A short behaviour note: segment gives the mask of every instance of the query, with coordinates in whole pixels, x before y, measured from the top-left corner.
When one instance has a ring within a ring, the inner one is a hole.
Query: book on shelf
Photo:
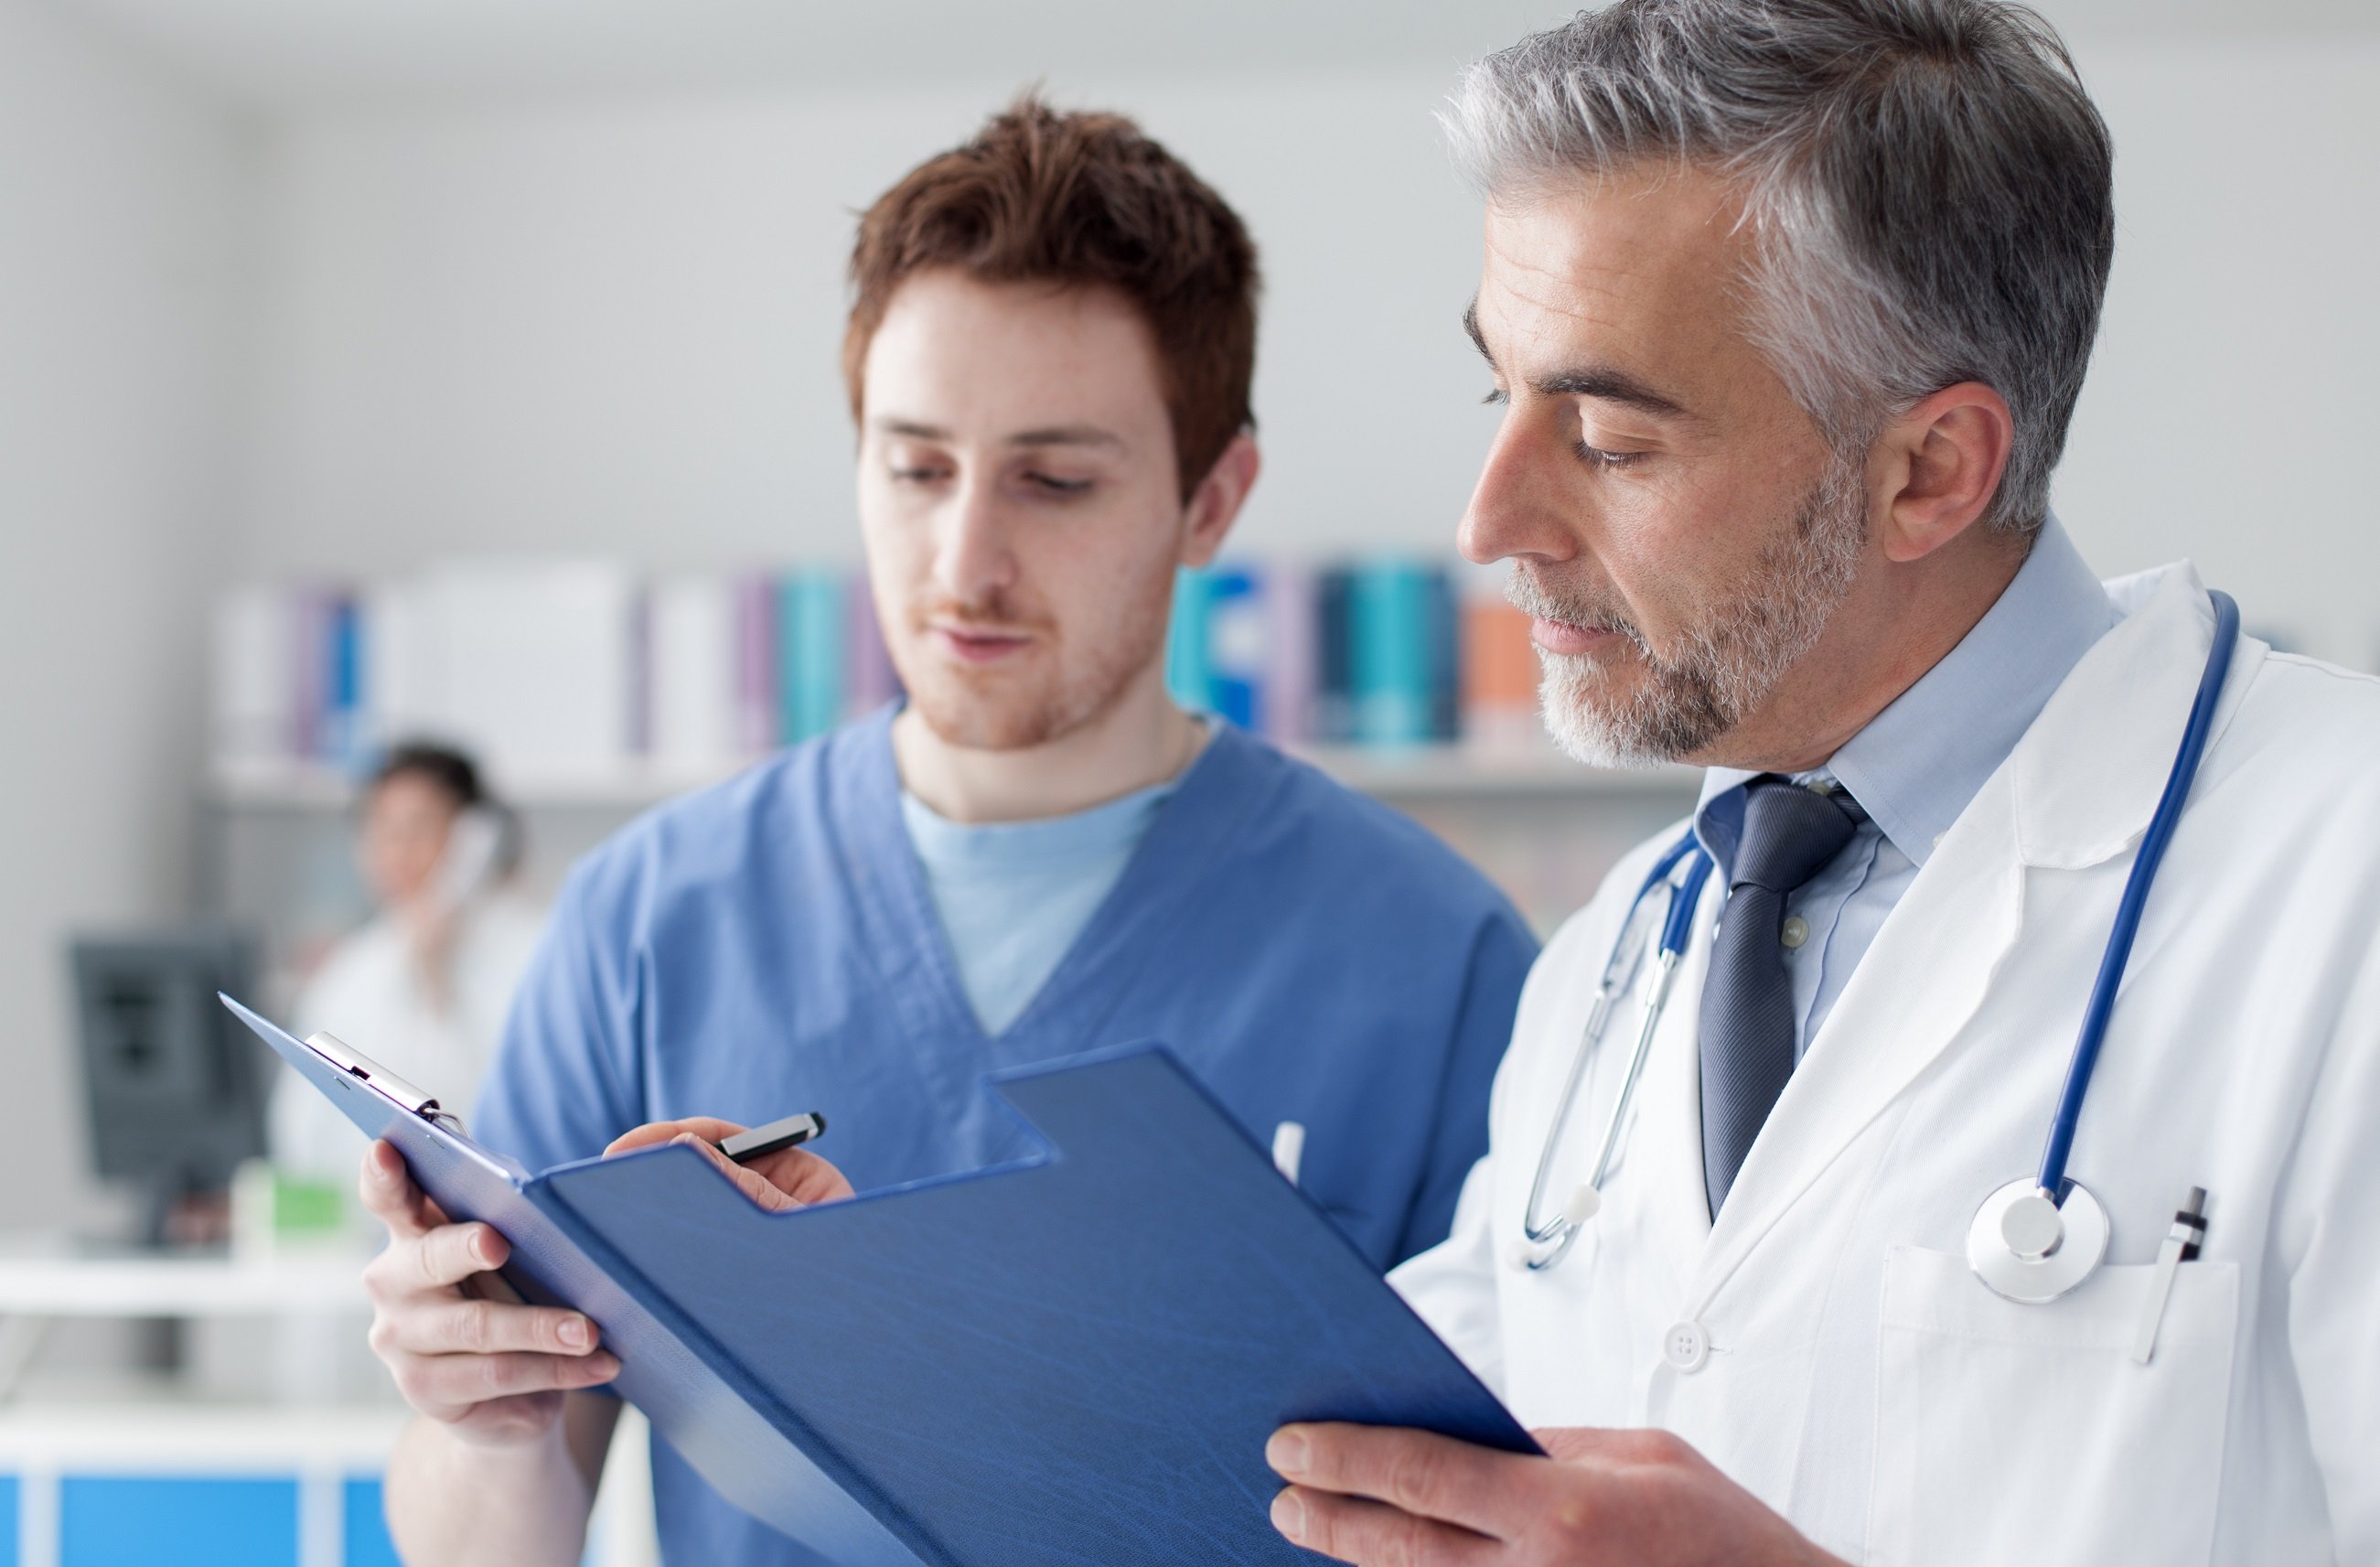
[[[618,776],[641,766],[697,777],[821,734],[900,694],[865,577],[841,566],[642,577],[616,562],[455,562],[394,581],[239,588],[219,604],[213,626],[212,749],[222,761],[310,763],[354,772],[389,744],[411,738],[448,739],[477,751],[495,777]],[[1385,555],[1311,565],[1236,560],[1178,575],[1166,648],[1168,689],[1184,704],[1292,747],[1342,746],[1398,752],[1462,741],[1518,748],[1536,747],[1536,667],[1525,620],[1479,571],[1421,558]]]
[[[1169,686],[1176,699],[1285,743],[1402,749],[1475,739],[1467,666],[1483,655],[1502,669],[1529,669],[1529,701],[1535,704],[1534,660],[1519,612],[1471,626],[1454,573],[1433,560],[1385,557],[1308,567],[1232,564],[1180,574],[1169,641]]]
[[[830,731],[850,714],[876,704],[863,701],[851,677],[852,650],[851,607],[856,579],[842,572],[814,568],[793,572],[782,579],[779,589],[778,643],[780,681],[779,723],[767,745],[799,743]]]

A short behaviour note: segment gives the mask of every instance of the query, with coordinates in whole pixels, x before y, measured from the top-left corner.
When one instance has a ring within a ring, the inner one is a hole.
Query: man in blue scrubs
[[[1219,549],[1258,469],[1247,401],[1255,337],[1256,257],[1234,213],[1129,121],[1024,103],[909,176],[862,219],[844,367],[859,431],[858,499],[871,583],[908,701],[646,817],[577,868],[524,988],[480,1111],[479,1138],[535,1166],[591,1156],[638,1124],[708,1114],[751,1124],[813,1108],[832,1118],[834,1161],[860,1189],[978,1167],[1016,1151],[1014,1124],[978,1087],[986,1072],[1138,1039],[1165,1040],[1259,1139],[1304,1127],[1301,1183],[1383,1269],[1444,1237],[1463,1175],[1485,1149],[1487,1094],[1535,945],[1505,901],[1419,828],[1234,730],[1183,713],[1166,698],[1162,662],[1173,577]],[[592,1392],[615,1368],[577,1316],[478,1300],[470,1282],[505,1254],[484,1225],[445,1225],[377,1147],[364,1185],[395,1238],[371,1269],[375,1345],[419,1411],[388,1475],[391,1524],[412,1560],[572,1562],[616,1405]],[[665,1446],[653,1458],[658,1517],[669,1560],[715,1565],[811,1559],[723,1501]],[[800,1302],[786,1302],[788,1354],[798,1354]]]

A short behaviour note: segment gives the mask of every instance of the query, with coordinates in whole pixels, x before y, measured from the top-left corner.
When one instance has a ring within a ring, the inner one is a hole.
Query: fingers
[[[808,1206],[843,1199],[855,1195],[851,1184],[834,1164],[808,1149],[796,1148],[778,1151],[753,1160],[741,1168],[759,1173],[769,1183],[793,1198],[795,1206]]]
[[[603,1150],[605,1157],[674,1141],[688,1135],[714,1145],[747,1129],[738,1124],[712,1117],[690,1117],[678,1120],[650,1123],[635,1128],[617,1138]]]
[[[853,1196],[851,1184],[833,1165],[820,1157],[802,1148],[783,1149],[742,1164],[732,1160],[709,1139],[693,1134],[682,1134],[672,1141],[692,1146],[758,1204],[775,1212]]]
[[[1500,1538],[1511,1537],[1525,1524],[1536,1476],[1529,1466],[1544,1467],[1545,1460],[1504,1453],[1435,1434],[1408,1428],[1325,1423],[1288,1425],[1276,1432],[1267,1447],[1267,1462],[1285,1478],[1306,1489],[1376,1500],[1418,1518],[1453,1524],[1476,1534]]]
[[[500,1268],[509,1257],[509,1245],[500,1233],[483,1222],[444,1225],[426,1233],[407,1250],[412,1280],[420,1289],[438,1290],[455,1285],[473,1276]]]
[[[1613,1465],[1645,1463],[1650,1455],[1645,1438],[1662,1434],[1645,1430],[1579,1427],[1533,1429],[1530,1434],[1553,1460],[1565,1463],[1601,1463]]]
[[[1291,1543],[1361,1567],[1486,1567],[1502,1549],[1496,1540],[1457,1526],[1414,1515],[1381,1502],[1292,1486],[1281,1493],[1272,1503],[1271,1517],[1276,1527]]]
[[[585,1355],[595,1349],[598,1334],[590,1319],[574,1311],[514,1305],[495,1300],[460,1297],[427,1304],[408,1314],[389,1337],[397,1341],[392,1347],[424,1354],[477,1354],[526,1352],[570,1356]]]
[[[390,1368],[400,1392],[414,1408],[434,1419],[452,1424],[468,1419],[480,1405],[520,1395],[568,1391],[600,1385],[618,1375],[618,1361],[606,1351],[575,1356],[527,1353],[431,1354],[399,1354],[390,1359]]]
[[[759,1170],[734,1162],[706,1137],[687,1130],[670,1140],[672,1144],[690,1147],[723,1173],[746,1197],[769,1212],[784,1211],[804,1206],[797,1198],[767,1178]]]
[[[358,1190],[362,1205],[397,1238],[417,1237],[446,1222],[443,1213],[412,1181],[400,1152],[383,1139],[367,1148],[359,1172]]]
[[[472,1405],[444,1424],[469,1442],[489,1446],[512,1446],[542,1437],[565,1415],[565,1391],[546,1391],[504,1396]]]
[[[483,1442],[510,1442],[543,1433],[558,1413],[560,1393],[609,1382],[620,1369],[616,1357],[601,1349],[595,1324],[577,1311],[524,1305],[482,1292],[510,1254],[505,1238],[485,1223],[441,1224],[417,1234],[399,1235],[365,1269],[365,1286],[375,1306],[369,1342],[412,1407]]]
[[[424,1294],[445,1295],[467,1280],[501,1266],[510,1253],[503,1237],[484,1223],[444,1225],[409,1238],[395,1239],[365,1267],[363,1278],[366,1293],[383,1311],[405,1306]]]
[[[735,1123],[711,1117],[691,1117],[679,1120],[647,1124],[617,1137],[604,1151],[606,1157],[659,1146],[683,1144],[694,1148],[759,1207],[773,1213],[853,1196],[853,1186],[832,1163],[801,1148],[783,1149],[741,1165],[727,1158],[716,1144],[746,1129]]]

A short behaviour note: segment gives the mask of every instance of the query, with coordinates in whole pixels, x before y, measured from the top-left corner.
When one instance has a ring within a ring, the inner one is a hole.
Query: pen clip
[[[2208,1227],[2204,1213],[2207,1194],[2204,1188],[2193,1186],[2174,1218],[2151,1274],[2132,1351],[2134,1363],[2145,1366],[2151,1361],[2180,1264],[2198,1257]]]
[[[343,1072],[358,1079],[407,1111],[458,1135],[462,1133],[461,1120],[443,1111],[437,1099],[324,1030],[317,1032],[305,1039],[306,1045]]]

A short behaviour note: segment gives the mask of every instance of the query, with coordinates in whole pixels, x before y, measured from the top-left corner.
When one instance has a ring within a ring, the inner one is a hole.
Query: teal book
[[[1193,713],[1213,711],[1213,671],[1208,635],[1208,610],[1211,589],[1208,572],[1185,566],[1177,571],[1171,614],[1167,657],[1167,687],[1175,703]]]
[[[1349,613],[1354,737],[1359,744],[1405,747],[1427,742],[1434,734],[1430,569],[1410,561],[1380,560],[1361,565],[1354,575]]]
[[[795,745],[826,733],[842,723],[845,709],[847,638],[845,621],[847,597],[844,573],[831,568],[807,568],[789,575],[780,585],[778,625],[780,659],[778,686],[783,742]]]

